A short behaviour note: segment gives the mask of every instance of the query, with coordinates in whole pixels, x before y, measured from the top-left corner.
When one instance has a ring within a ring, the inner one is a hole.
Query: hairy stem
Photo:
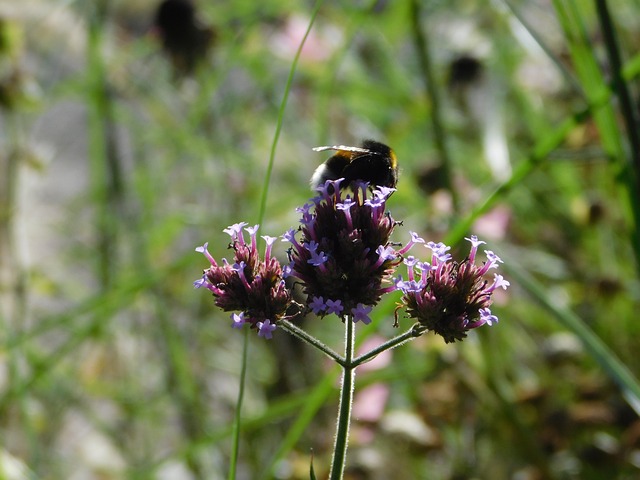
[[[281,328],[296,337],[321,351],[340,365],[344,367],[345,365],[345,359],[322,342],[287,320],[281,320],[277,323],[281,326]]]
[[[354,368],[359,365],[367,362],[371,360],[381,353],[392,348],[399,346],[413,339],[422,335],[427,329],[427,328],[417,323],[410,329],[402,334],[395,337],[382,344],[368,352],[354,359],[351,364]]]
[[[351,315],[344,317],[345,325],[345,362],[343,366],[343,374],[340,395],[340,401],[332,463],[330,473],[330,480],[342,480],[345,466],[352,405],[353,399],[355,375],[355,367],[352,362],[354,350],[354,325]]]

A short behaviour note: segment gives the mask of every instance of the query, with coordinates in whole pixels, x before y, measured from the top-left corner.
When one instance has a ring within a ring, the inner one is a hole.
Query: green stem
[[[569,133],[578,125],[585,122],[590,116],[592,109],[604,103],[609,98],[607,92],[603,90],[603,96],[599,99],[598,103],[575,114],[558,125],[552,133],[542,138],[534,147],[526,160],[516,166],[510,178],[498,185],[494,191],[487,197],[483,203],[477,204],[465,218],[459,221],[451,228],[444,241],[448,245],[456,244],[465,236],[477,218],[489,211],[497,202],[505,197],[508,193],[521,184],[522,180],[535,170],[548,156],[552,152],[562,144]]]
[[[280,320],[278,323],[282,329],[326,354],[330,358],[343,367],[345,367],[345,359],[322,342],[298,327],[287,320]]]
[[[514,17],[533,39],[535,42],[544,52],[561,74],[575,94],[580,96],[586,98],[584,90],[571,71],[547,43],[543,39],[533,27],[529,23],[526,18],[513,4],[513,0],[502,0],[503,3]]]
[[[233,434],[233,447],[229,471],[228,480],[234,480],[236,477],[236,471],[239,453],[240,441],[241,419],[241,407],[243,403],[247,367],[248,351],[248,335],[249,329],[244,329],[244,334],[242,354],[242,363],[239,384],[239,389],[235,412]]]
[[[631,147],[632,161],[636,172],[640,172],[640,133],[637,126],[638,123],[631,94],[623,77],[623,67],[619,48],[615,30],[606,0],[596,0],[595,2],[611,68],[613,90],[617,95],[620,101],[620,108],[626,127],[628,137]],[[640,192],[640,183],[636,185]]]
[[[289,94],[291,90],[293,79],[302,50],[313,25],[320,8],[324,0],[317,0],[311,15],[307,29],[301,41],[292,63],[285,87],[284,95],[280,107],[278,114],[276,128],[270,152],[270,156],[265,177],[260,204],[260,208],[258,218],[260,224],[266,211],[266,204],[272,170],[275,159],[276,150],[283,123],[285,110]]]
[[[395,337],[382,344],[368,352],[367,353],[355,358],[351,363],[351,367],[356,367],[371,360],[381,353],[392,348],[394,348],[422,335],[428,328],[416,323],[412,328],[402,334]]]
[[[441,97],[435,77],[430,55],[427,35],[420,23],[421,11],[421,2],[417,0],[411,0],[411,22],[414,40],[418,55],[418,59],[423,79],[425,83],[425,87],[431,103],[431,118],[435,145],[441,160],[446,187],[450,192],[454,211],[456,214],[459,210],[459,199],[453,184],[453,169],[450,152],[447,143],[440,101]]]
[[[107,68],[102,52],[103,40],[109,5],[109,0],[101,0],[90,4],[88,15],[87,72],[87,87],[89,150],[92,195],[94,196],[99,234],[98,241],[98,271],[102,287],[112,287],[117,264],[118,215],[121,210],[124,187],[121,162],[117,152],[113,98],[109,90]]]
[[[630,150],[630,161],[623,167],[627,180],[631,206],[634,217],[635,228],[633,232],[632,243],[636,256],[637,268],[640,272],[640,133],[638,129],[638,120],[636,116],[635,107],[631,94],[623,77],[623,68],[615,30],[606,0],[594,0],[611,68],[613,90],[619,99],[619,106],[626,129]]]
[[[355,372],[355,367],[352,362],[354,350],[354,327],[352,315],[344,316],[345,328],[345,362],[343,366],[343,375],[340,394],[340,401],[332,464],[331,463],[330,480],[342,480],[345,466],[352,405],[354,388]]]

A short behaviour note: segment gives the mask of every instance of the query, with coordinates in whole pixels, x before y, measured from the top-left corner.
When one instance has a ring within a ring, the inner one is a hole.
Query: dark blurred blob
[[[601,222],[606,216],[606,210],[605,206],[602,201],[595,199],[590,201],[589,205],[588,216],[588,221],[590,225],[595,225]]]
[[[20,71],[14,70],[6,75],[2,75],[0,79],[0,109],[10,111],[14,111],[23,98],[24,77]]]
[[[421,191],[426,195],[431,195],[442,189],[446,189],[447,182],[445,170],[443,164],[437,164],[435,165],[430,165],[423,168],[415,173],[416,182]]]
[[[468,55],[461,55],[452,61],[449,67],[449,85],[451,89],[462,88],[477,81],[481,77],[483,70],[482,63],[477,59]]]
[[[187,0],[164,0],[158,7],[155,17],[154,24],[162,41],[163,48],[170,59],[177,75],[183,76],[193,73],[196,68],[205,58],[215,39],[215,34],[213,30],[199,21],[193,1]]]
[[[625,288],[623,283],[619,279],[611,277],[602,277],[597,279],[595,287],[596,287],[596,295],[602,298],[608,299],[612,299],[618,295],[624,293]]]

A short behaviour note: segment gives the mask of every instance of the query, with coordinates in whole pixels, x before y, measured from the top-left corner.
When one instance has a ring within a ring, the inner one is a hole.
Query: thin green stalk
[[[283,97],[278,114],[276,128],[272,145],[260,202],[260,207],[258,217],[258,224],[261,224],[264,219],[271,175],[275,158],[276,149],[283,123],[284,114],[292,84],[294,75],[302,49],[310,32],[323,0],[318,0],[315,5],[307,29],[294,58],[287,80]],[[233,437],[233,446],[230,469],[228,478],[231,480],[235,479],[239,450],[241,426],[241,412],[243,401],[246,376],[248,349],[249,343],[246,329],[243,344],[243,355],[240,380],[240,385],[235,410],[235,415]]]
[[[581,96],[585,96],[583,88],[566,65],[553,50],[553,49],[549,47],[543,39],[531,25],[527,21],[525,17],[513,4],[512,0],[501,0],[514,17],[531,36],[559,71],[570,86],[572,90]]]
[[[241,407],[243,403],[245,388],[245,384],[248,359],[248,335],[249,329],[243,329],[244,331],[242,354],[242,358],[239,389],[234,418],[233,437],[233,443],[231,459],[228,478],[230,480],[234,480],[236,477],[237,464],[239,455],[240,437],[241,423]]]
[[[397,347],[413,339],[422,335],[427,329],[423,326],[419,324],[415,324],[412,328],[402,334],[391,339],[368,352],[360,356],[355,358],[351,364],[354,368],[371,360],[384,351]]]
[[[98,249],[99,275],[103,288],[112,285],[116,265],[118,214],[121,205],[123,190],[122,170],[116,147],[115,124],[112,99],[107,81],[107,72],[102,54],[103,38],[107,13],[108,0],[101,0],[90,7],[88,22],[88,46],[87,50],[88,74],[87,84],[89,115],[89,153],[91,172],[91,184],[96,210],[96,221],[99,231]]]
[[[296,337],[321,351],[340,365],[344,367],[345,365],[345,359],[335,352],[322,342],[298,327],[287,320],[280,320],[279,324],[281,328]]]
[[[22,239],[16,226],[16,214],[19,210],[18,193],[20,182],[20,169],[26,149],[26,143],[20,123],[19,113],[7,109],[4,121],[7,140],[7,144],[0,156],[0,171],[4,175],[0,182],[0,275],[5,272],[8,289],[1,292],[0,298],[6,298],[2,306],[2,313],[7,317],[8,325],[7,332],[21,330],[26,323],[28,302],[27,295],[27,273],[19,247]]]
[[[595,101],[606,82],[584,21],[583,10],[577,0],[551,0],[563,30],[575,69],[592,108],[593,119],[597,127],[603,150],[615,169],[616,181],[624,184],[628,198],[628,206],[631,216],[628,221],[632,224],[631,242],[637,262],[635,267],[640,268],[640,203],[638,199],[638,184],[633,171],[626,159],[624,134],[619,124],[613,103],[609,102],[598,108],[594,108]],[[613,25],[602,18],[604,12],[598,11],[600,21],[606,24],[602,31],[606,35],[612,35]],[[622,83],[622,68],[611,65],[614,77],[613,87],[616,88],[615,75],[618,75],[619,83]],[[610,55],[614,39],[605,39]]]
[[[6,282],[7,288],[0,291],[0,324],[1,340],[3,344],[18,340],[24,336],[29,317],[29,289],[28,274],[19,247],[21,240],[20,229],[16,228],[16,214],[18,210],[18,192],[20,184],[20,169],[26,145],[19,113],[10,109],[5,111],[0,108],[0,113],[5,113],[4,120],[6,131],[7,145],[4,152],[0,153],[0,170],[5,175],[0,182],[0,283]],[[29,390],[24,390],[19,395],[16,404],[18,417],[30,447],[30,465],[40,468],[39,459],[41,455],[37,440],[37,436],[29,410],[28,405],[30,394]],[[26,345],[7,356],[8,385],[20,384],[23,377],[20,366],[25,363],[30,364],[31,359]],[[4,472],[0,466],[0,476]]]
[[[310,32],[323,1],[324,0],[317,0],[311,15],[307,29],[297,50],[292,63],[285,87],[284,95],[280,107],[278,114],[276,127],[270,153],[270,156],[264,181],[258,218],[260,224],[264,216],[265,212],[270,180],[275,159],[275,154],[283,123],[285,110],[292,85],[293,79],[302,50]]]
[[[343,477],[345,466],[352,406],[353,401],[355,374],[355,367],[353,364],[354,344],[354,327],[352,315],[344,316],[345,328],[345,364],[343,367],[343,374],[340,392],[340,400],[335,441],[332,461],[329,480],[341,480]]]
[[[633,239],[636,254],[637,266],[640,270],[640,133],[638,129],[638,122],[634,103],[623,77],[622,64],[620,52],[613,23],[606,0],[595,0],[596,7],[611,69],[613,89],[619,100],[620,111],[625,124],[630,150],[630,160],[625,168],[631,179],[629,183],[630,193],[630,200],[635,218],[635,235]]]
[[[415,46],[418,53],[418,58],[423,79],[425,83],[425,87],[431,102],[431,116],[435,146],[439,154],[443,169],[445,184],[451,195],[453,208],[456,214],[459,210],[459,201],[458,196],[453,184],[453,169],[451,157],[447,143],[445,130],[443,123],[440,101],[441,95],[439,91],[433,68],[429,51],[428,36],[420,24],[421,14],[421,2],[418,0],[411,0],[411,23]]]
[[[544,138],[536,145],[526,161],[519,163],[513,172],[511,178],[500,184],[486,199],[483,203],[479,204],[463,219],[456,223],[446,237],[445,242],[450,245],[458,243],[462,239],[476,219],[490,210],[500,199],[504,197],[538,166],[547,156],[562,144],[566,137],[576,126],[589,118],[590,109],[586,109],[566,120],[561,124],[548,136]]]

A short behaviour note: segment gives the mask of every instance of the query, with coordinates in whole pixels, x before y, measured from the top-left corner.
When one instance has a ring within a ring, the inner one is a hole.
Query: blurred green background
[[[193,249],[207,241],[214,257],[232,257],[223,228],[240,221],[258,222],[266,177],[269,181],[261,235],[279,235],[298,223],[296,209],[312,195],[307,180],[328,154],[311,151],[315,145],[356,144],[369,137],[393,146],[401,163],[398,190],[387,204],[398,221],[394,241],[406,242],[412,229],[428,240],[450,242],[461,260],[469,247],[461,238],[474,232],[502,257],[511,288],[493,304],[501,323],[470,334],[464,342],[449,345],[429,334],[359,369],[347,472],[349,479],[631,479],[640,476],[639,384],[640,226],[638,117],[640,60],[640,0],[626,0],[606,1],[566,0],[296,2],[196,1],[196,20],[180,1],[159,21],[156,0],[0,0],[0,479],[226,479],[232,450],[232,429],[242,354],[242,337],[204,291],[191,287],[207,264]],[[237,478],[307,479],[312,450],[318,479],[326,475],[334,434],[339,372],[320,354],[279,330],[271,342],[251,335]],[[374,345],[394,335],[393,312],[400,295],[390,295],[373,313],[373,324],[358,329],[358,342]],[[301,325],[339,350],[343,325],[334,317],[308,318]],[[318,13],[287,91],[287,81],[298,49],[317,5]],[[272,166],[268,163],[279,123],[281,128]],[[284,245],[276,244],[277,255],[285,260]]]

